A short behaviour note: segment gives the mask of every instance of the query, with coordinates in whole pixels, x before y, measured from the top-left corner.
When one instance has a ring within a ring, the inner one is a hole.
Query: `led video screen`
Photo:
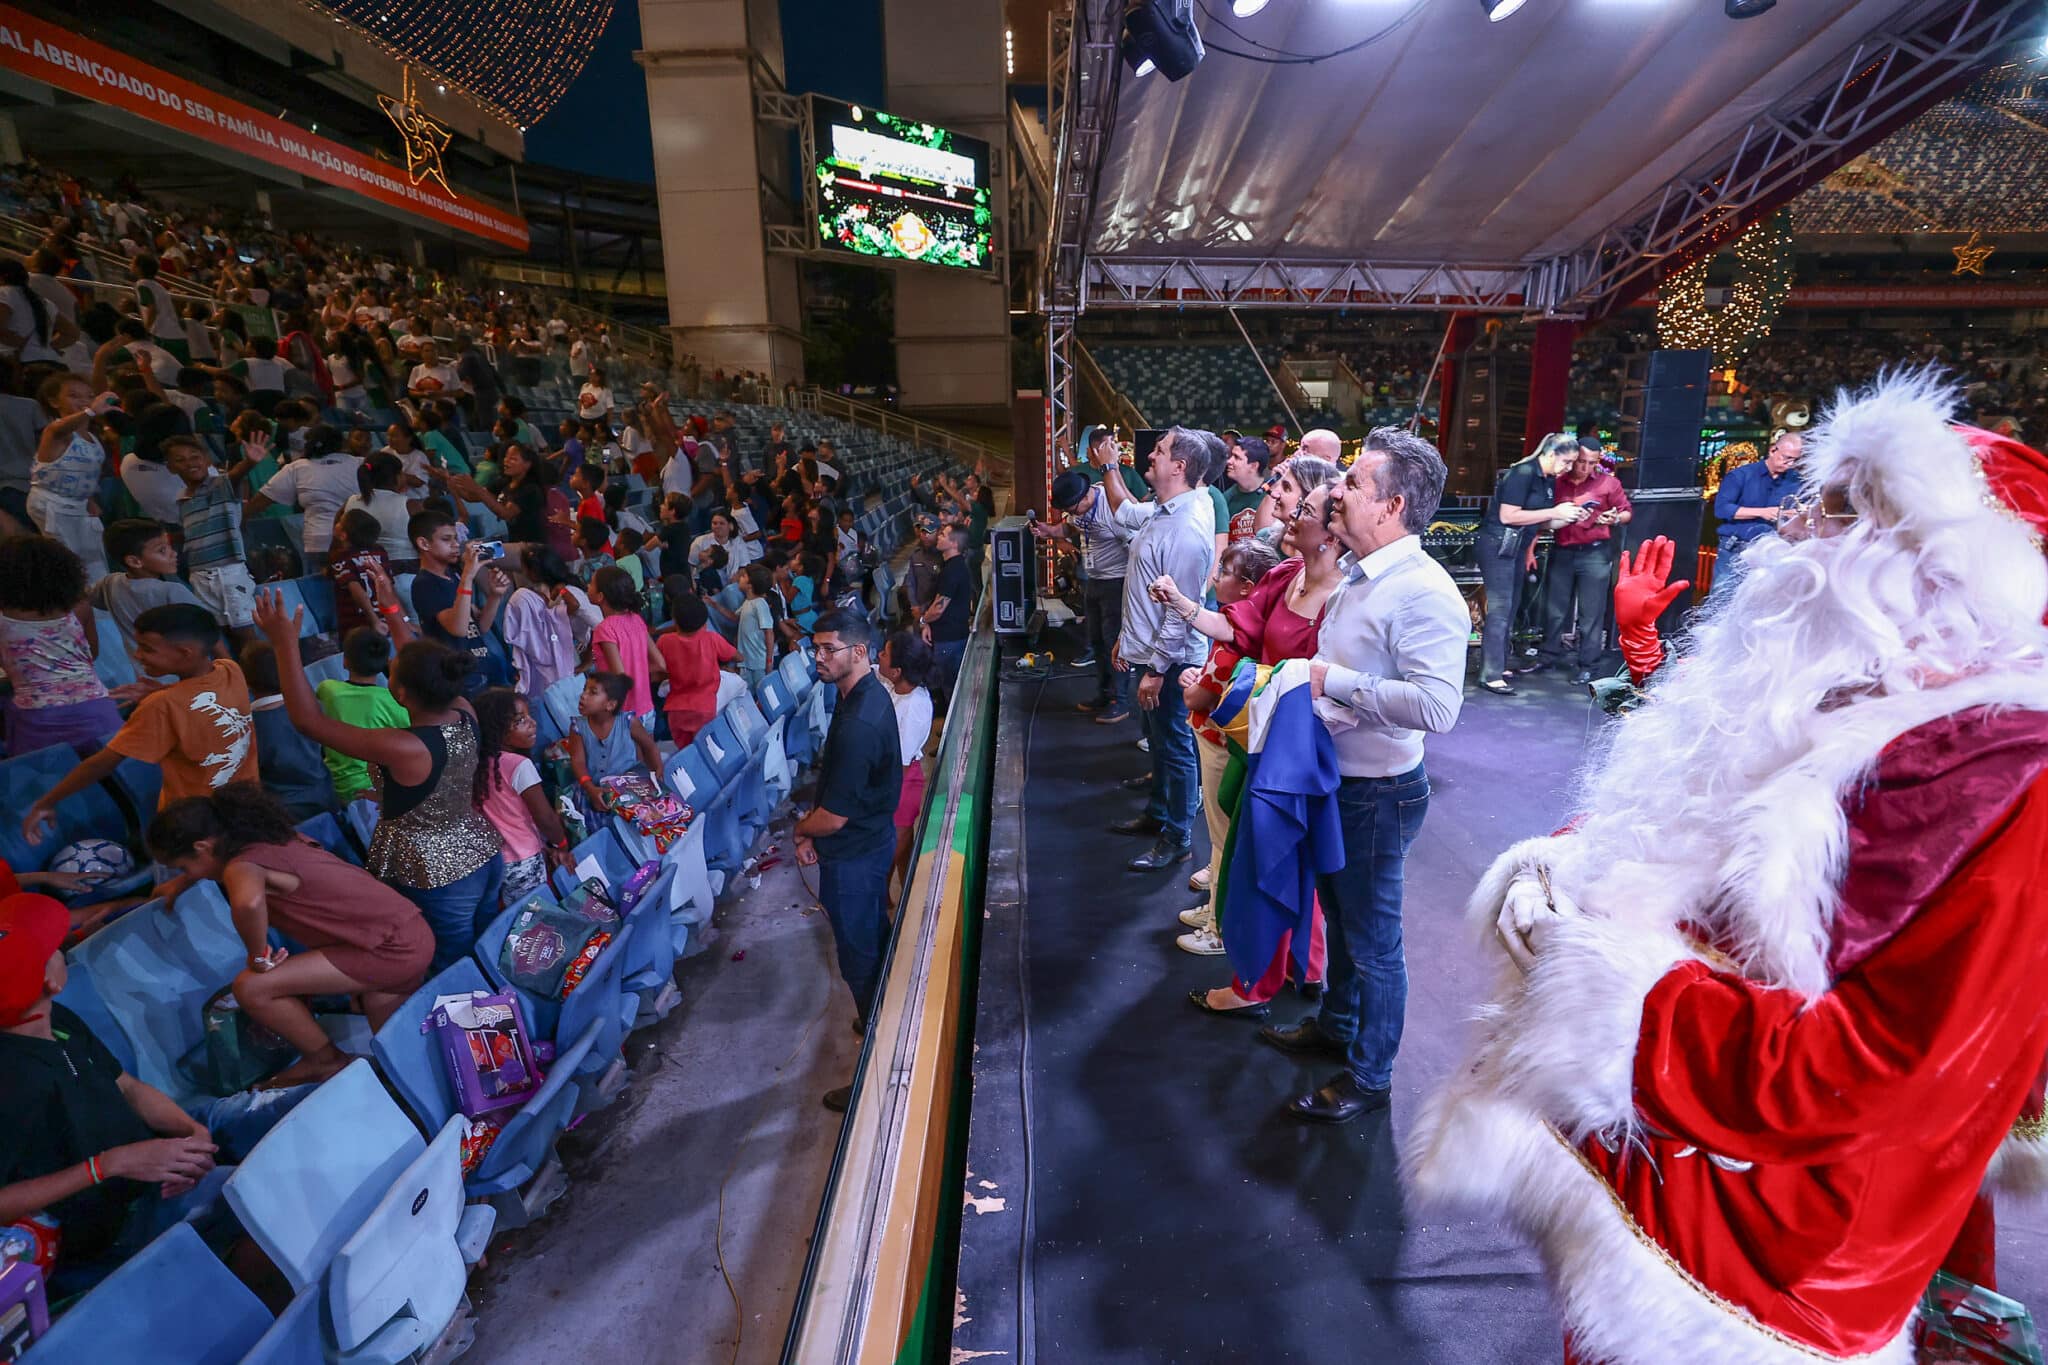
[[[993,243],[989,144],[923,122],[812,95],[819,244],[822,248],[866,257],[980,271],[991,270]]]

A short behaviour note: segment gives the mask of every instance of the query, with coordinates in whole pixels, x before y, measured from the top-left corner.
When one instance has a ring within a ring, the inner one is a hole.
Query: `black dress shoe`
[[[1076,703],[1075,710],[1085,713],[1092,713],[1100,711],[1114,704],[1114,698],[1099,698]]]
[[[1149,773],[1138,776],[1121,780],[1119,786],[1126,790],[1137,791],[1148,791],[1153,781]]]
[[[849,1106],[852,1088],[850,1085],[826,1092],[821,1101],[824,1107],[833,1112],[845,1113]]]
[[[1138,836],[1156,836],[1163,832],[1164,826],[1160,821],[1148,815],[1140,815],[1130,819],[1114,822],[1107,827],[1110,832]]]
[[[1312,1002],[1320,1002],[1325,993],[1325,984],[1321,982],[1297,982],[1296,988],[1301,997]]]
[[[1288,1110],[1295,1117],[1305,1121],[1334,1124],[1347,1122],[1363,1114],[1386,1109],[1390,1102],[1390,1089],[1365,1089],[1347,1072],[1339,1074],[1322,1087],[1289,1103]]]
[[[1277,1049],[1294,1056],[1345,1060],[1346,1044],[1329,1036],[1321,1029],[1315,1016],[1311,1015],[1292,1027],[1284,1028],[1269,1025],[1260,1030],[1260,1038]]]
[[[1147,852],[1131,860],[1129,868],[1136,871],[1155,871],[1189,861],[1192,857],[1191,844],[1177,844],[1161,836]]]
[[[1187,998],[1193,1007],[1206,1014],[1218,1017],[1254,1022],[1269,1017],[1270,1006],[1263,1002],[1225,1009],[1216,1008],[1208,1003],[1208,990],[1190,991]]]

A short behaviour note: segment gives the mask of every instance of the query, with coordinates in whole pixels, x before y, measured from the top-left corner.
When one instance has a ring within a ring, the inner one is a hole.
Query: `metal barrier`
[[[783,1365],[884,1365],[924,1359],[934,1341],[943,1344],[951,1324],[950,1262],[961,1212],[958,1164],[963,1158],[968,1089],[965,1066],[971,1052],[971,993],[979,947],[981,891],[993,770],[998,649],[985,600],[943,729],[938,762],[917,833],[917,854],[900,904],[880,1001],[872,1018],[783,1352]]]
[[[862,402],[814,386],[798,390],[793,404],[797,410],[840,418],[948,454],[969,465],[982,465],[991,470],[1008,467],[1010,456],[990,445],[961,436],[947,429],[910,418],[886,408]]]

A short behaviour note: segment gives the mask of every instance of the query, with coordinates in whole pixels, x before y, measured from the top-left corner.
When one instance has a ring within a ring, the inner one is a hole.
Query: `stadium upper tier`
[[[2041,173],[2048,160],[2048,80],[2039,61],[2009,65],[1986,74],[1960,95],[1947,99],[1793,202],[1793,228],[1801,236],[1938,232],[2026,233],[2048,231],[2048,178]]]

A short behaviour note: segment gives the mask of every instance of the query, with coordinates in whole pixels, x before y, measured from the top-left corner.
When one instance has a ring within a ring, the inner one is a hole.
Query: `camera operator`
[[[1584,518],[1556,529],[1546,577],[1546,636],[1538,664],[1517,672],[1534,672],[1575,659],[1574,684],[1589,683],[1603,647],[1602,628],[1613,593],[1615,565],[1613,528],[1632,520],[1632,506],[1617,479],[1605,467],[1597,437],[1582,438],[1570,469],[1554,484],[1557,504],[1575,503],[1586,509]],[[1567,629],[1576,631],[1576,643],[1569,651],[1562,642]]]

